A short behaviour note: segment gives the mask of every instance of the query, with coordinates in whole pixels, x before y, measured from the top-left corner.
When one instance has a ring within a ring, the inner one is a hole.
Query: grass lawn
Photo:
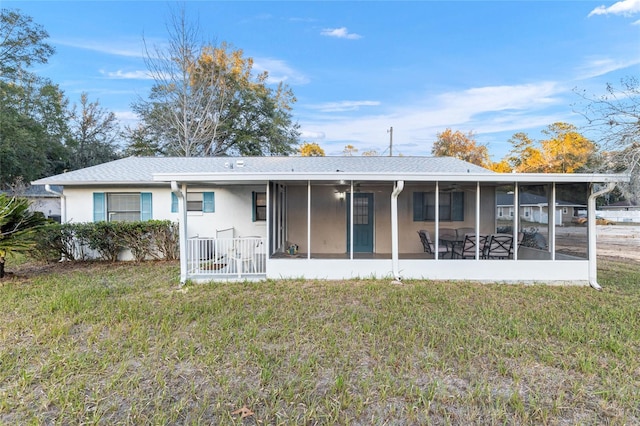
[[[400,285],[371,280],[336,282],[298,280],[178,286],[177,263],[51,265],[38,272],[25,265],[0,284],[0,424],[530,424],[640,424],[640,264],[600,260],[601,292],[585,287],[494,285],[453,282],[408,281]]]

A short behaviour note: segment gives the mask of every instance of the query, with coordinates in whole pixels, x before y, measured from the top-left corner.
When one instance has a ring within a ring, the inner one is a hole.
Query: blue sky
[[[447,1],[368,2],[324,1],[255,1],[189,1],[182,3],[147,1],[1,1],[1,8],[17,8],[45,27],[57,52],[48,63],[34,70],[58,83],[73,104],[83,91],[128,124],[136,121],[129,105],[140,97],[146,97],[153,82],[147,77],[143,59],[143,36],[148,45],[162,46],[167,40],[166,24],[174,7],[184,3],[189,20],[199,25],[202,37],[214,43],[227,42],[254,58],[256,71],[269,70],[272,82],[285,81],[298,97],[292,113],[301,126],[302,140],[320,143],[328,155],[339,155],[348,143],[362,151],[373,150],[388,155],[389,127],[393,127],[393,155],[429,155],[437,133],[448,128],[475,133],[478,143],[486,144],[495,162],[509,151],[508,139],[516,132],[526,132],[532,139],[543,139],[540,130],[553,122],[562,121],[581,126],[580,101],[573,88],[602,95],[608,82],[616,84],[623,76],[640,76],[640,0],[613,2],[591,1]]]

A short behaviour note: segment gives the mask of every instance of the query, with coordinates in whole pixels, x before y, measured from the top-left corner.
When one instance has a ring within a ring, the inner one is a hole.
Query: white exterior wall
[[[61,201],[59,197],[34,197],[29,199],[30,203],[29,210],[42,212],[46,217],[55,216],[61,216]]]
[[[188,212],[187,223],[187,238],[198,237],[196,236],[216,238],[216,231],[233,227],[235,237],[246,237],[251,236],[266,237],[266,221],[252,221],[252,191],[266,192],[266,187],[258,185],[245,186],[221,187],[208,186],[204,187],[188,187],[188,192],[215,192],[215,211],[211,213],[195,212]],[[93,192],[116,193],[134,193],[147,192],[152,194],[152,219],[179,222],[179,213],[171,213],[171,191],[169,186],[166,187],[129,187],[125,188],[103,187],[80,188],[76,187],[65,187],[64,192],[67,205],[67,222],[74,223],[84,223],[93,222]],[[122,254],[122,260],[128,260],[132,257],[128,252]]]
[[[211,213],[193,212],[188,212],[187,222],[188,220],[187,238],[199,237],[210,238],[216,238],[216,231],[234,227],[234,237],[266,237],[266,221],[252,221],[252,192],[266,192],[266,186],[254,185],[250,186],[232,186],[218,187],[210,186],[204,187],[198,186],[188,187],[187,192],[215,192],[215,212]],[[169,220],[178,221],[178,213],[170,213]],[[170,190],[166,196],[169,200],[168,211],[170,211]],[[154,202],[154,220],[156,211]]]
[[[187,237],[215,237],[216,230],[234,227],[236,236],[255,236],[266,237],[266,222],[252,222],[252,191],[266,192],[265,186],[254,185],[254,186],[212,187],[188,187],[188,192],[215,192],[215,212],[211,213],[193,212],[188,212],[188,228]],[[148,192],[152,193],[152,219],[157,220],[165,220],[178,221],[179,213],[171,213],[171,191],[168,187],[141,187],[119,188],[108,187],[98,188],[80,188],[68,187],[64,189],[67,205],[67,221],[75,223],[93,222],[93,192],[132,193]]]
[[[171,198],[169,186],[165,187],[140,187],[124,188],[102,187],[81,188],[68,186],[64,188],[64,195],[66,198],[66,208],[67,222],[74,223],[93,222],[93,193],[97,192],[112,193],[136,193],[147,192],[152,193],[152,199],[153,219],[158,220],[177,220],[177,214],[171,214]]]

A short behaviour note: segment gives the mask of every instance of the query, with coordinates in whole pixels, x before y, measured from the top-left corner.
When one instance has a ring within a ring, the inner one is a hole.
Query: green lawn
[[[600,261],[600,279],[604,292],[582,287],[486,285],[472,283],[412,281],[397,285],[384,281],[323,282],[302,280],[192,285],[179,289],[177,263],[53,265],[39,274],[26,265],[0,284],[0,424],[452,424],[640,424],[640,264]],[[253,414],[243,419],[235,411],[246,406]]]

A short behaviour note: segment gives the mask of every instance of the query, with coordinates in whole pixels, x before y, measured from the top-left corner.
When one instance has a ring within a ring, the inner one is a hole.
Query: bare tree
[[[219,122],[218,117],[225,96],[220,89],[221,77],[212,73],[206,78],[194,76],[205,45],[199,37],[199,28],[187,23],[185,11],[183,7],[178,13],[173,13],[167,28],[169,34],[168,45],[164,48],[156,46],[150,49],[145,40],[145,60],[150,76],[156,81],[149,99],[134,106],[146,122],[154,122],[164,129],[165,143],[175,155],[188,156],[198,155],[198,149],[214,140]]]
[[[201,40],[198,27],[187,22],[184,9],[173,13],[168,28],[169,38],[167,46],[150,48],[145,42],[145,59],[150,75],[155,81],[149,98],[136,103],[133,107],[151,131],[160,137],[162,151],[170,155],[187,156],[214,156],[227,154],[256,155],[288,154],[294,152],[299,134],[297,124],[291,124],[290,104],[295,101],[292,92],[281,83],[275,91],[266,86],[268,73],[264,72],[254,78],[252,73],[253,63],[252,58],[244,58],[242,50],[234,50],[224,43],[217,47]]]
[[[631,174],[631,183],[627,185],[622,185],[621,188],[625,196],[636,202],[640,200],[640,81],[635,77],[630,76],[621,79],[619,85],[607,84],[605,94],[598,96],[589,94],[585,91],[574,91],[583,99],[577,110],[587,119],[587,129],[597,135],[597,141],[603,151],[600,169],[606,171],[626,171]]]

